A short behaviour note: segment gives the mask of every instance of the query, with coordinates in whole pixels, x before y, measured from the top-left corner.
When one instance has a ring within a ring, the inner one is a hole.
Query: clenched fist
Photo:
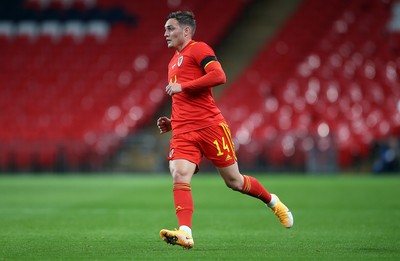
[[[161,134],[171,131],[172,127],[171,124],[171,120],[168,118],[164,116],[162,117],[160,117],[157,121],[157,126],[159,129]]]

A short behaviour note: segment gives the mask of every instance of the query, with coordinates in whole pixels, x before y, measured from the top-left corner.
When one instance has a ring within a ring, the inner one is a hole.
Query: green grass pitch
[[[192,186],[195,208],[193,230],[196,247],[188,251],[176,246],[167,245],[158,237],[161,228],[173,229],[176,225],[172,196],[172,182],[168,174],[116,175],[38,175],[0,176],[0,260],[400,260],[400,177],[350,176],[302,176],[256,175],[269,190],[278,194],[293,212],[295,223],[292,229],[283,228],[272,213],[258,200],[227,189],[218,176],[201,173],[194,177]]]

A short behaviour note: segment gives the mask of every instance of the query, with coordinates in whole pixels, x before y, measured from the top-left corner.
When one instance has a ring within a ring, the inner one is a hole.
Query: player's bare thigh
[[[236,190],[240,191],[243,187],[244,182],[244,178],[242,174],[240,173],[237,162],[235,162],[235,163],[229,166],[225,167],[217,167],[217,169],[224,181],[226,185],[234,190]]]
[[[178,159],[174,160],[170,160],[169,162],[169,166],[170,170],[173,180],[174,183],[178,182],[182,183],[186,183],[190,184],[192,177],[194,174],[196,170],[196,164],[184,159]]]

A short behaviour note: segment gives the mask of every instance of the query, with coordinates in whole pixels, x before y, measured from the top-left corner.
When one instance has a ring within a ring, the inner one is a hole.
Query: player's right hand
[[[172,127],[171,124],[171,120],[168,118],[164,116],[162,117],[160,117],[157,121],[157,126],[159,129],[161,134],[171,131]]]

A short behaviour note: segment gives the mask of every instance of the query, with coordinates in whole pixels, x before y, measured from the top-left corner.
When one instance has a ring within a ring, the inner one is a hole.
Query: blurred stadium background
[[[160,115],[170,115],[170,101],[163,91],[166,81],[166,66],[173,53],[167,49],[163,35],[165,19],[168,13],[175,10],[192,10],[196,15],[198,26],[195,38],[213,46],[227,73],[228,83],[215,89],[216,99],[231,127],[241,168],[247,171],[267,171],[309,173],[335,173],[339,171],[357,173],[386,172],[399,173],[400,99],[400,0],[284,0],[147,0],[7,0],[0,3],[0,172],[98,172],[154,172],[167,170],[166,156],[170,135],[158,135],[155,121]],[[211,169],[210,163],[204,160],[203,169]]]

